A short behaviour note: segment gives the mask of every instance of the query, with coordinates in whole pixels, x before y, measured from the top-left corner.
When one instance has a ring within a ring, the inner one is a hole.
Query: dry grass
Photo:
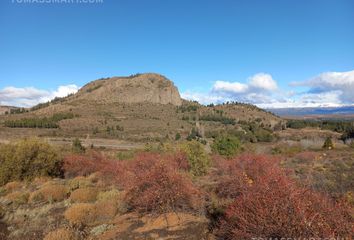
[[[92,186],[92,182],[91,179],[81,176],[77,176],[79,177],[76,177],[71,180],[70,179],[69,186],[70,190],[75,190],[81,188],[85,188],[90,187]]]
[[[95,204],[95,207],[96,221],[100,223],[103,223],[108,221],[115,217],[120,211],[120,203],[113,200],[106,200],[104,201],[100,201]]]
[[[127,212],[127,207],[126,203],[123,201],[124,195],[124,193],[114,189],[103,192],[100,192],[97,197],[97,201],[95,205],[96,206],[96,210],[97,220],[102,221],[106,221],[113,218],[115,215],[120,214]]]
[[[46,184],[41,188],[30,195],[29,200],[31,202],[38,202],[42,201],[51,202],[55,202],[62,201],[67,198],[68,193],[68,189],[64,186],[62,185]]]
[[[92,202],[96,201],[97,196],[98,192],[97,188],[93,187],[89,187],[85,188],[81,188],[77,189],[71,193],[70,198],[71,202],[82,203]]]
[[[57,229],[48,233],[44,238],[44,240],[74,240],[78,239],[73,232],[67,229],[63,228],[58,228],[60,229]]]
[[[79,203],[72,206],[65,211],[64,215],[65,217],[72,225],[77,226],[87,226],[91,225],[95,222],[96,218],[96,208],[94,204],[86,203]]]
[[[97,198],[98,201],[113,200],[117,200],[117,201],[121,200],[122,196],[122,192],[119,191],[115,189],[114,189],[106,191],[100,192],[99,191]]]
[[[123,200],[123,194],[116,190],[108,190],[110,191],[100,192],[97,196],[96,192],[95,200],[97,197],[97,201],[95,204],[91,203],[77,203],[68,208],[64,214],[65,218],[73,225],[78,226],[84,226],[105,223],[110,220],[114,218],[117,214],[121,214],[127,212],[127,207]],[[73,193],[77,192],[82,201],[82,190],[86,190],[93,191],[89,189],[79,189],[73,192]],[[89,192],[85,192],[86,195]]]
[[[36,177],[32,182],[32,184],[39,186],[44,184],[50,181],[51,179],[50,177],[42,176],[40,177]]]
[[[29,197],[29,193],[27,192],[16,191],[11,193],[10,193],[5,196],[5,198],[11,201],[16,204],[20,205],[22,204],[26,204],[28,201]]]
[[[4,187],[4,188],[7,192],[11,192],[15,190],[17,190],[21,188],[22,188],[23,184],[21,182],[15,181],[14,181],[7,183]]]

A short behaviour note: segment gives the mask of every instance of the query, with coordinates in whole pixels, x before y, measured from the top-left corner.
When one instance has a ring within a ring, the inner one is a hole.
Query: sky
[[[72,93],[88,82],[102,77],[123,76],[139,73],[154,72],[162,74],[174,82],[183,98],[199,101],[204,104],[228,101],[248,102],[264,108],[354,105],[354,0],[348,0],[145,0],[0,0],[0,105],[30,106]]]

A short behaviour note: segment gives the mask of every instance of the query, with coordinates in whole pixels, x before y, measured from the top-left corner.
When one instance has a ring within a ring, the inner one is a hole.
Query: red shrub
[[[216,192],[219,197],[226,198],[233,198],[239,195],[248,188],[248,186],[258,181],[259,178],[272,171],[280,172],[284,171],[279,168],[279,159],[273,157],[257,155],[244,155],[230,160],[220,159],[222,158],[215,159],[215,165],[217,169],[216,176],[218,184],[216,188]]]
[[[66,177],[85,176],[89,175],[95,172],[102,170],[107,162],[106,158],[105,158],[100,154],[96,152],[91,152],[85,155],[73,154],[65,157],[63,167],[65,174]]]
[[[188,157],[187,157],[186,153],[182,152],[178,152],[172,155],[168,156],[167,157],[167,161],[174,165],[176,168],[181,170],[188,171],[190,170],[190,165],[188,161]]]
[[[87,176],[91,174],[96,172],[100,172],[102,176],[106,179],[116,179],[116,176],[120,176],[123,169],[123,162],[108,159],[103,155],[94,151],[92,151],[84,155],[76,154],[66,156],[64,159],[63,169],[66,177]]]
[[[136,210],[142,212],[154,212],[158,213],[179,210],[190,210],[201,206],[200,192],[193,186],[192,182],[187,175],[181,174],[175,164],[173,164],[168,160],[161,158],[161,156],[153,154],[141,154],[130,164],[129,168],[130,176],[126,178],[127,193],[126,200],[131,207]]]
[[[349,213],[351,210],[342,203],[335,203],[323,196],[310,190],[298,186],[294,181],[289,179],[281,168],[274,165],[270,167],[263,164],[270,161],[264,158],[253,158],[259,160],[250,160],[251,158],[247,157],[239,159],[242,161],[236,165],[244,166],[243,170],[248,174],[254,178],[253,182],[246,185],[242,191],[235,197],[233,202],[228,206],[224,215],[221,219],[217,234],[223,239],[250,239],[255,237],[270,238],[274,238],[316,237],[320,238],[333,237],[351,237],[353,221]],[[248,165],[252,163],[253,167]]]

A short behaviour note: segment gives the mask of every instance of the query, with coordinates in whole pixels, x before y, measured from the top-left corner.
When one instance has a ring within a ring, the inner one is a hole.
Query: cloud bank
[[[215,81],[211,88],[207,93],[191,91],[186,91],[181,94],[182,98],[198,101],[203,104],[216,103],[220,103],[228,101],[234,101],[250,103],[263,108],[280,108],[303,107],[333,107],[354,104],[354,70],[346,72],[325,72],[307,80],[290,83],[291,91],[287,91],[280,89],[276,81],[270,73],[258,73],[250,77],[243,82],[239,81]],[[30,107],[40,103],[49,101],[56,97],[64,97],[69,94],[77,92],[79,87],[73,84],[70,85],[60,86],[55,90],[51,91],[31,87],[19,88],[9,86],[0,90],[0,105],[5,105],[26,107]]]
[[[13,87],[6,87],[0,90],[0,105],[16,106],[21,107],[31,107],[37,104],[49,101],[57,97],[64,97],[72,93],[76,93],[78,91],[79,87],[73,84],[70,85],[60,86],[55,90],[51,91],[39,89],[32,87],[19,88]]]
[[[221,103],[227,101],[234,101],[251,103],[263,108],[280,108],[303,107],[333,107],[354,104],[354,70],[347,72],[330,72],[322,73],[315,77],[305,81],[294,82],[289,85],[293,88],[291,91],[285,91],[279,88],[276,80],[268,73],[259,73],[252,76],[247,79],[246,83],[225,81],[215,81],[211,89],[208,93],[204,93],[188,91],[182,93],[182,97],[191,100],[196,100],[203,104],[216,103]],[[307,88],[306,92],[297,90],[298,87]]]

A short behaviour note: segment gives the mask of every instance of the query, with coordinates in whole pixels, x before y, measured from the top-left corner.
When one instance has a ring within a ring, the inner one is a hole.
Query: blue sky
[[[354,47],[354,1],[350,0],[267,0],[134,0],[90,0],[104,3],[79,3],[75,0],[60,1],[40,0],[24,4],[24,0],[1,0],[0,8],[0,103],[27,106],[58,96],[63,96],[88,82],[102,77],[128,75],[135,73],[152,72],[161,73],[175,82],[183,97],[200,101],[204,103],[232,100],[254,103],[262,107],[309,106],[332,106],[354,103]]]

